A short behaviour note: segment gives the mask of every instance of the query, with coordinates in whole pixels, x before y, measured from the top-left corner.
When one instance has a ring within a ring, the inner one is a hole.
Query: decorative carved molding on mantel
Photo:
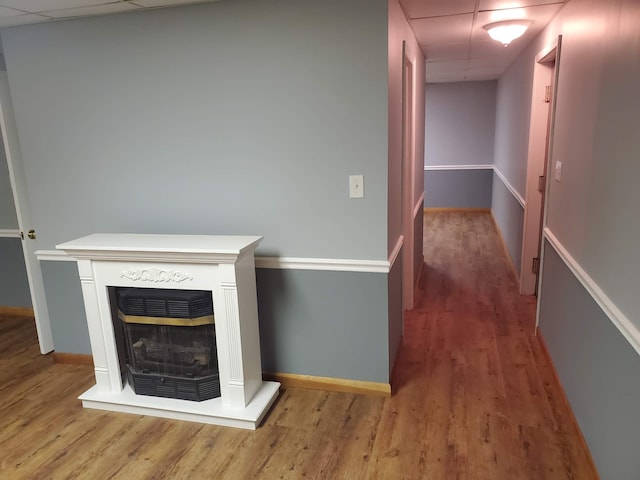
[[[157,268],[148,268],[143,269],[127,269],[120,272],[120,277],[124,277],[134,281],[152,282],[156,283],[167,282],[171,282],[180,283],[186,280],[193,280],[193,276],[187,273],[176,270],[168,270]]]

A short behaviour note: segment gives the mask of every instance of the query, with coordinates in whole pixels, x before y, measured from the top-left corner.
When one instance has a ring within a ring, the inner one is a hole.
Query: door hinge
[[[539,273],[540,265],[540,258],[538,257],[536,257],[532,259],[532,273],[537,274]]]
[[[538,191],[542,193],[545,189],[545,176],[539,176],[538,187]]]
[[[550,103],[551,101],[551,87],[552,86],[548,85],[544,87],[546,88],[545,89],[544,102],[546,103]]]

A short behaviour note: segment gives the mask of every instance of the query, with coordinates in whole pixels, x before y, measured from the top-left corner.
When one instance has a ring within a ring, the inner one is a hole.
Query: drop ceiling
[[[421,47],[427,58],[426,67],[427,83],[484,80],[498,78],[522,51],[544,28],[557,13],[567,0],[399,0]],[[0,27],[37,23],[77,17],[107,14],[205,2],[219,0],[0,0]],[[532,22],[528,31],[506,48],[499,43],[489,38],[483,26],[489,23],[508,19],[526,19]]]
[[[70,18],[108,14],[178,5],[201,3],[214,0],[0,0],[0,27],[29,24]]]
[[[488,80],[498,78],[527,46],[545,27],[568,0],[399,0],[421,47],[427,58],[426,67],[426,82],[431,83]],[[482,26],[493,22],[524,19],[532,22],[526,33],[506,47],[490,38]]]

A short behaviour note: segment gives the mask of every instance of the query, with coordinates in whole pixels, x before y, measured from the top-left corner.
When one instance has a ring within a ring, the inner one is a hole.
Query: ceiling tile
[[[503,71],[514,61],[516,57],[491,57],[487,58],[479,58],[469,59],[469,69],[474,70],[488,69],[493,70]]]
[[[474,13],[476,0],[449,0],[445,1],[439,0],[401,0],[402,5],[407,15],[410,19],[460,14],[467,13]]]
[[[160,7],[190,4],[217,1],[221,0],[130,0],[135,4],[142,7]]]
[[[102,5],[77,8],[48,11],[41,12],[55,18],[64,18],[97,15],[124,12],[138,9],[141,7],[125,2],[120,2],[116,3],[113,3]]]
[[[480,11],[478,15],[476,25],[480,27],[490,23],[507,20],[517,20],[524,19],[534,21],[532,26],[540,30],[545,27],[550,20],[555,16],[562,6],[562,4],[551,4],[545,5],[522,8],[514,8],[502,10],[488,11]]]
[[[455,60],[468,58],[469,54],[469,42],[462,42],[460,43],[430,44],[427,45],[424,51],[427,59],[431,61],[446,60]]]
[[[13,17],[11,16],[22,15],[25,13],[20,11],[13,9],[0,6],[0,18]]]
[[[0,18],[0,27],[5,27],[21,25],[39,23],[47,21],[52,19],[48,17],[35,14],[24,14],[16,16],[4,17]]]
[[[516,57],[519,45],[518,40],[514,41],[511,45],[505,47],[500,43],[491,39],[487,36],[488,40],[478,41],[472,42],[471,47],[470,57],[473,58],[500,57],[507,57],[511,58]]]
[[[486,10],[493,10],[514,8],[548,4],[563,3],[564,0],[480,0],[479,8],[481,11]]]
[[[0,0],[0,5],[3,6],[14,8],[27,12],[41,12],[62,9],[67,9],[113,3],[113,0]]]
[[[436,75],[430,75],[432,76],[427,75],[426,83],[451,83],[455,82],[464,81],[461,77],[455,74],[441,74]]]
[[[451,71],[463,72],[467,69],[468,65],[468,60],[456,60],[452,61],[427,62],[425,67],[427,73],[434,72],[432,73],[453,72]]]
[[[460,43],[469,41],[473,19],[473,14],[459,15],[412,20],[410,23],[421,47],[425,50],[429,44],[446,43]]]
[[[484,70],[470,70],[465,77],[465,81],[480,81],[495,80],[499,79],[503,72],[504,71]]]

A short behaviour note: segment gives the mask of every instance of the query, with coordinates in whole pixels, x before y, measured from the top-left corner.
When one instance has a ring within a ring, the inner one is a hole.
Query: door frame
[[[541,269],[541,246],[545,207],[549,181],[548,176],[555,117],[555,101],[558,83],[559,65],[562,37],[559,36],[537,53],[534,62],[528,151],[525,205],[520,274],[520,295],[536,295]],[[545,88],[548,84],[550,88],[550,102],[545,104]],[[538,258],[538,273],[533,272],[532,265],[534,258]],[[539,191],[539,184],[538,180],[540,176],[545,177],[543,190]]]
[[[415,100],[416,96],[415,89],[415,66],[408,51],[409,47],[406,41],[403,41],[402,58],[402,135],[401,176],[401,201],[402,229],[404,240],[402,261],[403,265],[402,284],[403,310],[412,310],[414,305],[414,227],[415,170]]]
[[[35,254],[37,244],[33,239],[25,238],[24,232],[35,229],[32,219],[31,211],[27,193],[26,182],[19,143],[17,130],[6,72],[0,72],[0,126],[17,218],[32,304],[40,350],[43,355],[54,349],[53,339],[44,288],[42,273],[39,262]]]

